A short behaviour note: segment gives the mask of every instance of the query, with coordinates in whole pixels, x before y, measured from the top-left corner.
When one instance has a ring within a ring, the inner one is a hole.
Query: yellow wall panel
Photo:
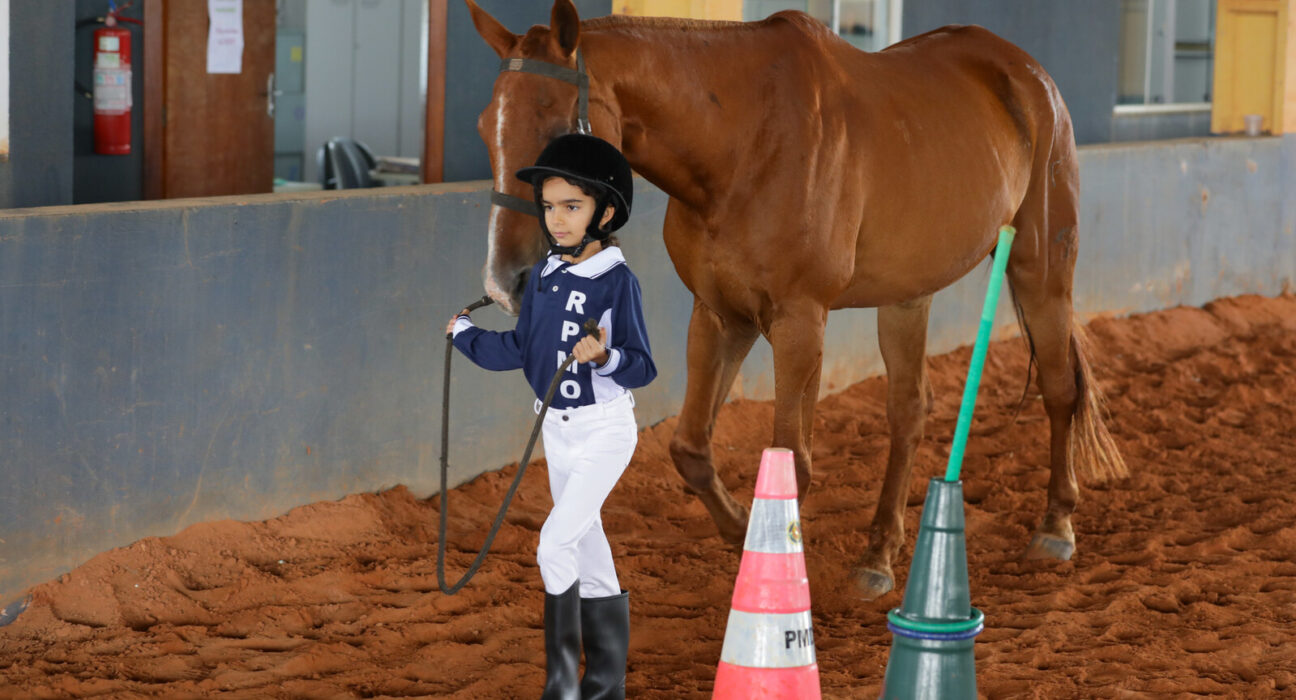
[[[1239,13],[1236,19],[1240,40],[1234,57],[1235,68],[1230,77],[1235,92],[1234,101],[1234,113],[1247,114],[1259,114],[1265,116],[1265,126],[1273,126],[1273,91],[1276,55],[1277,15],[1268,13]]]
[[[1279,133],[1283,130],[1287,88],[1286,72],[1289,25],[1288,5],[1295,4],[1296,0],[1219,0],[1217,16],[1216,53],[1211,130],[1217,133],[1239,132],[1244,129],[1244,114],[1260,114],[1263,118],[1262,130]]]
[[[742,0],[613,0],[613,13],[640,16],[677,17],[696,19],[719,20],[742,20]]]

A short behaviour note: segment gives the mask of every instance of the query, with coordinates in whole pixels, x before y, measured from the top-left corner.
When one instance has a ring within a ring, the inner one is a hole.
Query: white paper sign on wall
[[[241,74],[241,60],[244,44],[242,0],[208,0],[209,20],[209,30],[207,60],[207,72],[214,74]]]

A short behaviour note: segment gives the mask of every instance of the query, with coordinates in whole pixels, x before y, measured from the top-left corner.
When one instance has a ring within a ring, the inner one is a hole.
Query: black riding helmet
[[[541,212],[540,221],[541,227],[549,241],[551,252],[579,256],[589,242],[606,240],[609,235],[623,226],[629,218],[633,196],[632,172],[629,164],[619,150],[610,143],[591,135],[573,133],[558,137],[547,145],[533,166],[517,170],[516,178],[532,184],[536,203]],[[547,178],[556,176],[586,185],[595,192],[595,213],[579,246],[559,247],[547,228],[541,203],[543,183]],[[614,207],[613,217],[604,228],[598,226],[609,204]]]

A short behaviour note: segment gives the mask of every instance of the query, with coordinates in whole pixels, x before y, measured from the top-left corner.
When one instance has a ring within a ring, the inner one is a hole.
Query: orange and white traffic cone
[[[713,692],[714,700],[794,699],[813,700],[821,697],[810,612],[810,598],[796,498],[797,494],[793,452],[782,448],[769,448],[763,452],[742,556]]]

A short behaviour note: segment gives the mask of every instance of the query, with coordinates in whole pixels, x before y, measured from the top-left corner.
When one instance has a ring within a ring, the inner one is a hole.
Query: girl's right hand
[[[454,327],[459,317],[469,317],[469,310],[466,308],[451,318],[447,324],[446,331],[447,336],[452,336]]]

